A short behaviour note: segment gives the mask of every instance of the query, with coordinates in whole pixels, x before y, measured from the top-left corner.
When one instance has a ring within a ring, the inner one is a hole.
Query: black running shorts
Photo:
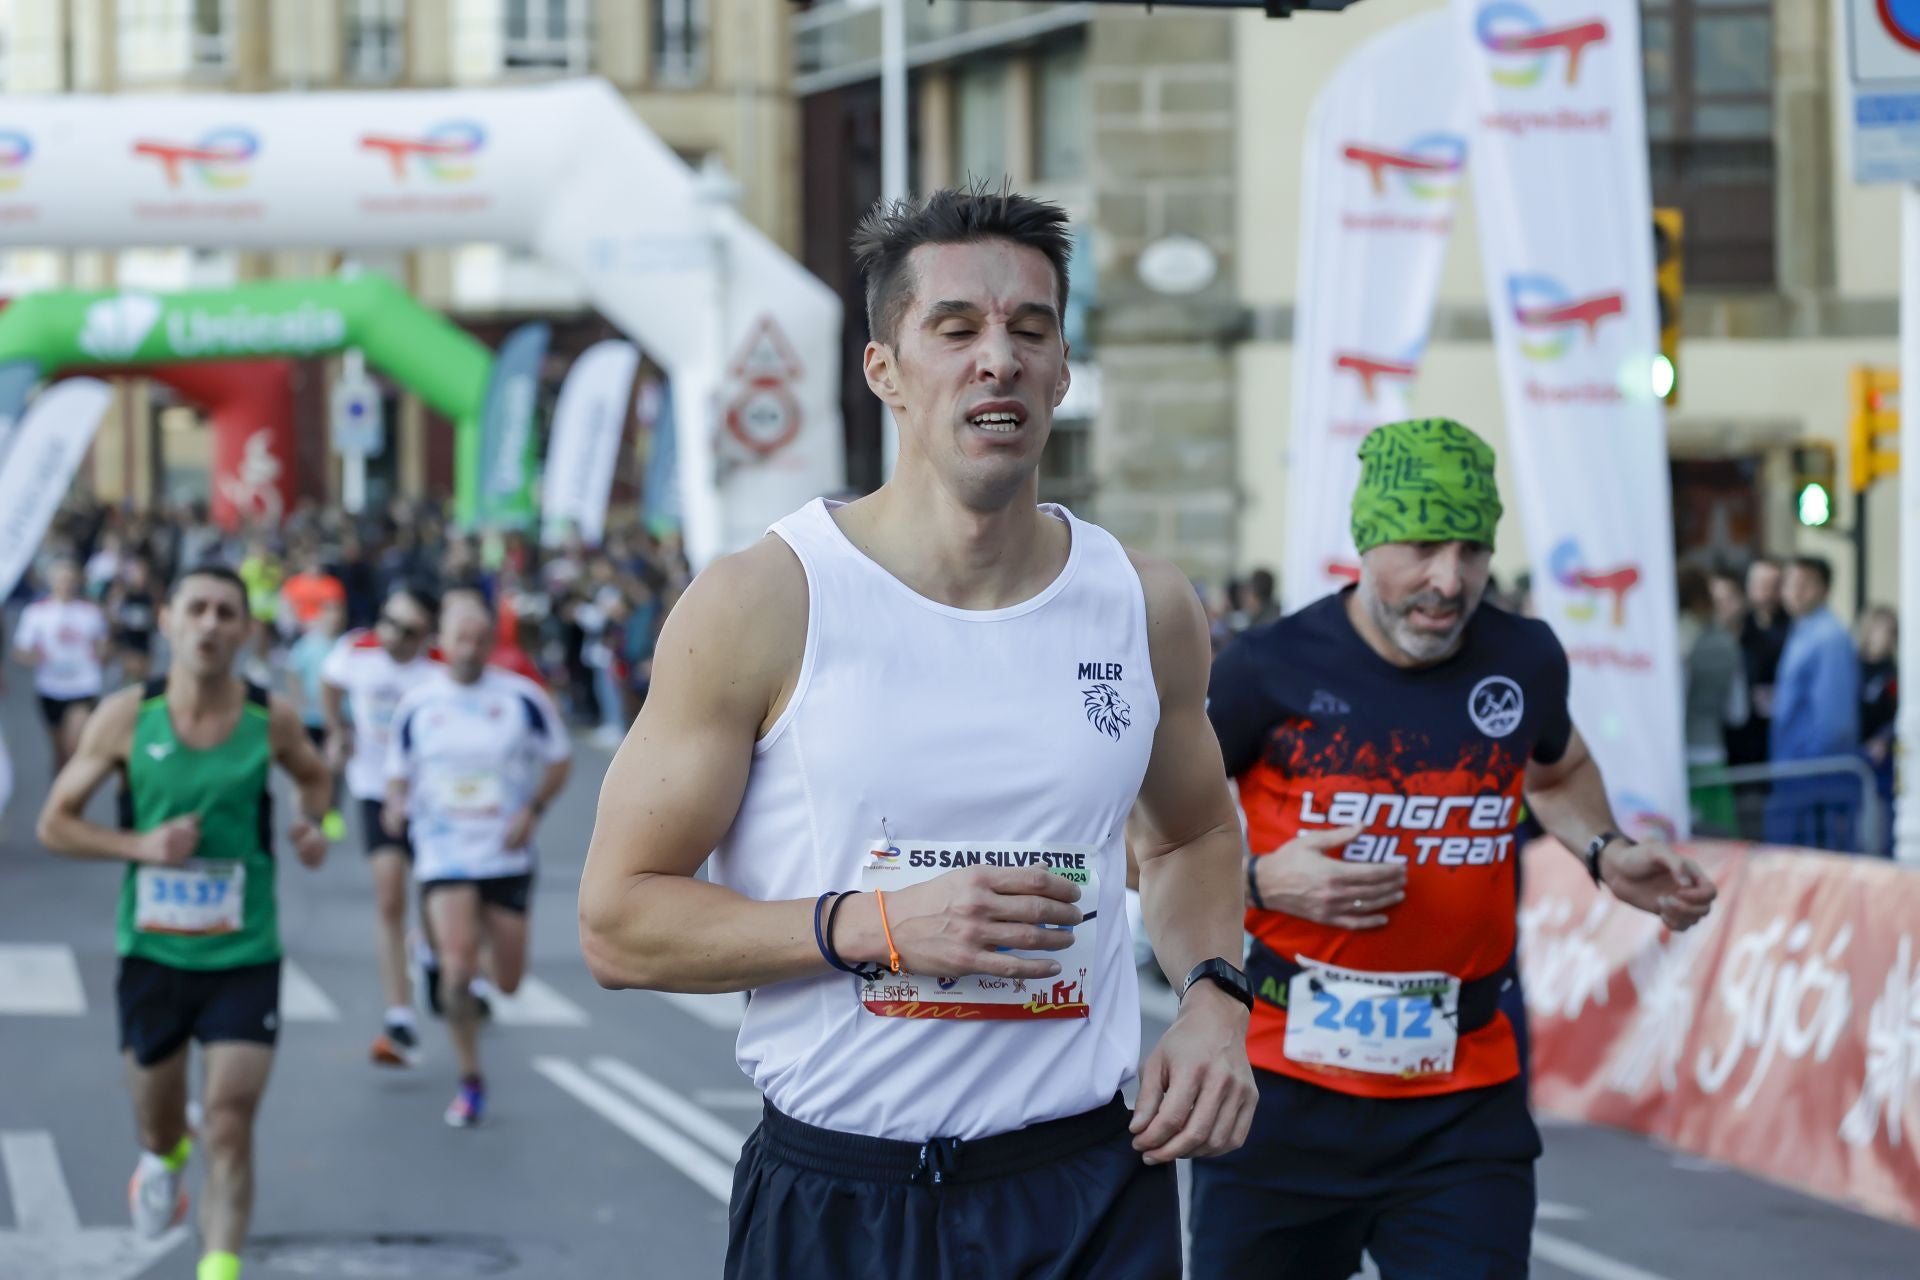
[[[397,839],[387,834],[382,826],[381,817],[384,807],[384,801],[375,799],[364,799],[360,801],[362,831],[366,854],[370,856],[377,852],[388,850],[399,850],[410,864],[415,854],[406,831]]]
[[[219,970],[185,970],[137,957],[122,957],[116,983],[121,1049],[131,1052],[139,1065],[146,1068],[173,1056],[190,1038],[204,1045],[224,1041],[246,1041],[271,1046],[277,1041],[281,962],[277,961]]]
[[[421,896],[423,903],[428,895],[439,889],[463,886],[471,886],[477,889],[483,905],[497,907],[523,916],[528,912],[533,875],[529,872],[519,875],[476,879],[445,879],[424,881],[421,885]]]
[[[51,728],[57,728],[62,724],[69,709],[77,705],[91,713],[98,701],[97,696],[88,696],[64,699],[41,695],[39,700],[45,722]]]
[[[729,1215],[728,1280],[833,1280],[860,1278],[1020,1277],[1024,1280],[1177,1280],[1181,1273],[1179,1205],[1173,1164],[1147,1166],[1132,1146],[1129,1111],[1119,1097],[1094,1111],[975,1141],[938,1139],[922,1144],[839,1133],[805,1124],[767,1107],[736,1168]]]

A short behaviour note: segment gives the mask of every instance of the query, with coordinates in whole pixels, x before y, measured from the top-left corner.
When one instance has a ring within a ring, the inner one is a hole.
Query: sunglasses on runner
[[[382,612],[379,619],[380,623],[391,628],[403,639],[420,639],[426,634],[426,628],[405,623],[397,619],[390,614]]]

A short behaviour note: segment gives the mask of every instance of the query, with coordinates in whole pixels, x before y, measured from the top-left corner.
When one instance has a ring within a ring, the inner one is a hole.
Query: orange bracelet
[[[895,973],[902,972],[900,956],[894,943],[884,906],[884,892],[876,889],[874,895],[888,948],[890,970]]]

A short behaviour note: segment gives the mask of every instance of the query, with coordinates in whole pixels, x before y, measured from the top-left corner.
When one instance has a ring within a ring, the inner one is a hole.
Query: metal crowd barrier
[[[1858,755],[1837,755],[1798,761],[1691,769],[1689,783],[1695,815],[1694,836],[1701,838],[1729,838],[1842,852],[1885,856],[1890,852],[1888,808],[1879,793],[1874,768]]]

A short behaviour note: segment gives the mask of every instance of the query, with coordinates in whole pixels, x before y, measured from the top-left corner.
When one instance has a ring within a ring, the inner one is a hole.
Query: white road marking
[[[1587,1219],[1590,1215],[1587,1210],[1579,1207],[1548,1201],[1540,1201],[1537,1207],[1536,1218],[1540,1221],[1578,1221]]]
[[[699,993],[655,992],[656,995],[712,1027],[731,1032],[737,1032],[744,1018],[746,1002],[741,993]]]
[[[724,1204],[730,1200],[733,1173],[728,1166],[655,1114],[628,1100],[569,1060],[541,1056],[532,1063],[537,1071],[673,1166],[690,1180]]]
[[[517,991],[512,995],[492,991],[487,994],[493,1021],[503,1025],[520,1026],[586,1026],[592,1021],[585,1011],[548,984],[530,975],[523,978]]]
[[[34,1131],[0,1133],[0,1167],[18,1226],[15,1231],[0,1231],[0,1277],[32,1277],[36,1280],[132,1280],[191,1237],[188,1227],[181,1225],[148,1242],[126,1228],[82,1228],[51,1134]]]
[[[60,1159],[50,1133],[36,1131],[0,1133],[0,1153],[19,1231],[29,1234],[69,1234],[79,1231],[79,1216],[68,1189]]]
[[[0,1014],[19,1015],[83,1016],[88,1006],[72,948],[64,944],[0,944]]]
[[[763,1105],[762,1095],[753,1089],[728,1090],[724,1089],[702,1089],[694,1092],[693,1099],[700,1107],[727,1109],[760,1110]]]
[[[1536,1231],[1532,1240],[1534,1257],[1589,1280],[1667,1280],[1658,1274],[1614,1259],[1584,1246],[1547,1233]]]
[[[603,1056],[592,1059],[591,1068],[602,1078],[613,1084],[708,1147],[717,1156],[731,1163],[738,1160],[746,1135],[716,1118],[691,1100],[619,1059]]]
[[[341,1020],[340,1010],[309,975],[291,960],[283,960],[281,974],[280,1009],[282,1022],[333,1023]]]

